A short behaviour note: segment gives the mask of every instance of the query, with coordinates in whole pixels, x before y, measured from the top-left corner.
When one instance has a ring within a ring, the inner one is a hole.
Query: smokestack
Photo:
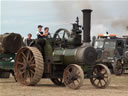
[[[92,10],[90,9],[84,9],[83,11],[82,9],[83,15],[83,42],[85,42],[89,43],[91,40],[90,39],[90,35],[91,21],[91,14]]]

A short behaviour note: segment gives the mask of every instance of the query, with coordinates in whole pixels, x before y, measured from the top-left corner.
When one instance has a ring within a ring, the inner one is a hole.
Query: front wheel
[[[111,78],[111,73],[107,66],[106,66],[102,64],[99,64],[97,65],[93,68],[92,73],[90,77],[90,80],[93,86],[97,88],[105,88],[110,84]]]
[[[65,86],[66,86],[72,89],[78,89],[82,86],[84,78],[84,74],[82,69],[79,65],[75,64],[71,64],[69,65],[65,68],[63,76],[64,80],[64,82]]]

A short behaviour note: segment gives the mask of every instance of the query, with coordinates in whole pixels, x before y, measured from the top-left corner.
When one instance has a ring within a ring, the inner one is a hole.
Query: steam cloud
[[[90,0],[74,0],[72,1],[67,1],[57,2],[53,2],[55,7],[57,11],[57,16],[60,21],[60,22],[64,23],[64,22],[68,24],[72,22],[75,18],[76,16],[80,17],[80,22],[82,25],[82,12],[81,14],[80,10],[87,8],[91,9],[90,8],[94,10],[92,16],[92,30],[91,34],[94,35],[96,35],[100,33],[105,33],[106,31],[110,31],[108,32],[116,34],[118,35],[127,34],[128,28],[128,19],[124,18],[125,17],[127,17],[128,14],[127,14],[123,15],[126,8],[127,8],[127,5],[126,5],[128,2],[124,1],[118,1],[117,5],[115,2],[116,1],[108,1],[96,0],[98,1]],[[124,17],[123,18],[119,18],[121,14]],[[115,5],[114,7],[111,5]],[[118,4],[119,2],[120,6]],[[124,10],[122,9],[124,8]],[[126,11],[125,12],[126,14]],[[118,19],[115,19],[116,18]]]
[[[121,17],[120,19],[114,20],[112,23],[112,27],[115,28],[121,28],[126,31],[128,31],[128,19],[124,18],[122,19]]]
[[[56,14],[58,18],[60,21],[61,22],[71,23],[72,21],[70,20],[74,20],[76,16],[77,16],[81,17],[82,13],[80,10],[87,8],[89,8],[87,9],[91,8],[91,5],[89,1],[87,0],[82,1],[84,0],[80,1],[82,0],[75,0],[73,1],[64,1],[58,2],[60,1],[54,1],[53,3],[57,11],[57,14]]]

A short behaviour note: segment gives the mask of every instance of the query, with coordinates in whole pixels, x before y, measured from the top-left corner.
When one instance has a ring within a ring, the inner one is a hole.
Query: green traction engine
[[[64,85],[68,87],[73,89],[77,89],[80,88],[83,82],[84,78],[90,78],[91,84],[97,88],[105,88],[109,85],[111,77],[110,78],[111,74],[109,70],[105,65],[99,64],[96,65],[96,59],[97,55],[96,51],[90,44],[90,36],[91,14],[92,10],[88,9],[84,9],[83,11],[82,9],[83,15],[83,26],[80,26],[78,16],[76,21],[77,22],[73,24],[73,27],[71,32],[70,32],[66,29],[61,28],[56,31],[53,37],[49,36],[46,38],[38,39],[31,43],[30,47],[25,47],[19,50],[16,56],[15,63],[15,72],[17,80],[22,84],[28,86],[32,86],[37,84],[41,79],[42,78],[50,78],[52,82],[56,85],[60,85],[58,86]],[[82,37],[83,35],[83,39],[82,41]]]

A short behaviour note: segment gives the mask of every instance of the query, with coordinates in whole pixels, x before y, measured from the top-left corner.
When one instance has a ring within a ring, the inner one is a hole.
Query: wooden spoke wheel
[[[114,66],[114,71],[115,75],[120,76],[123,74],[125,70],[123,68],[123,64],[122,64],[120,59],[116,60],[115,59]]]
[[[38,83],[42,77],[44,68],[44,65],[43,58],[40,51],[35,47],[25,47],[21,49],[20,49],[17,54],[16,56],[15,63],[15,70],[16,78],[18,81],[19,82],[24,85],[31,86],[32,86]]]
[[[90,80],[93,86],[97,88],[105,88],[110,84],[111,78],[111,73],[107,66],[106,66],[102,64],[98,64],[100,65],[96,65],[93,69],[91,77],[90,75]]]
[[[70,64],[72,65],[69,65],[65,68],[63,78],[64,78],[64,82],[65,86],[66,86],[72,89],[78,89],[82,86],[84,78],[84,74],[82,68],[78,65],[74,64]]]
[[[51,80],[55,85],[60,86],[64,86],[63,78],[52,78]]]

